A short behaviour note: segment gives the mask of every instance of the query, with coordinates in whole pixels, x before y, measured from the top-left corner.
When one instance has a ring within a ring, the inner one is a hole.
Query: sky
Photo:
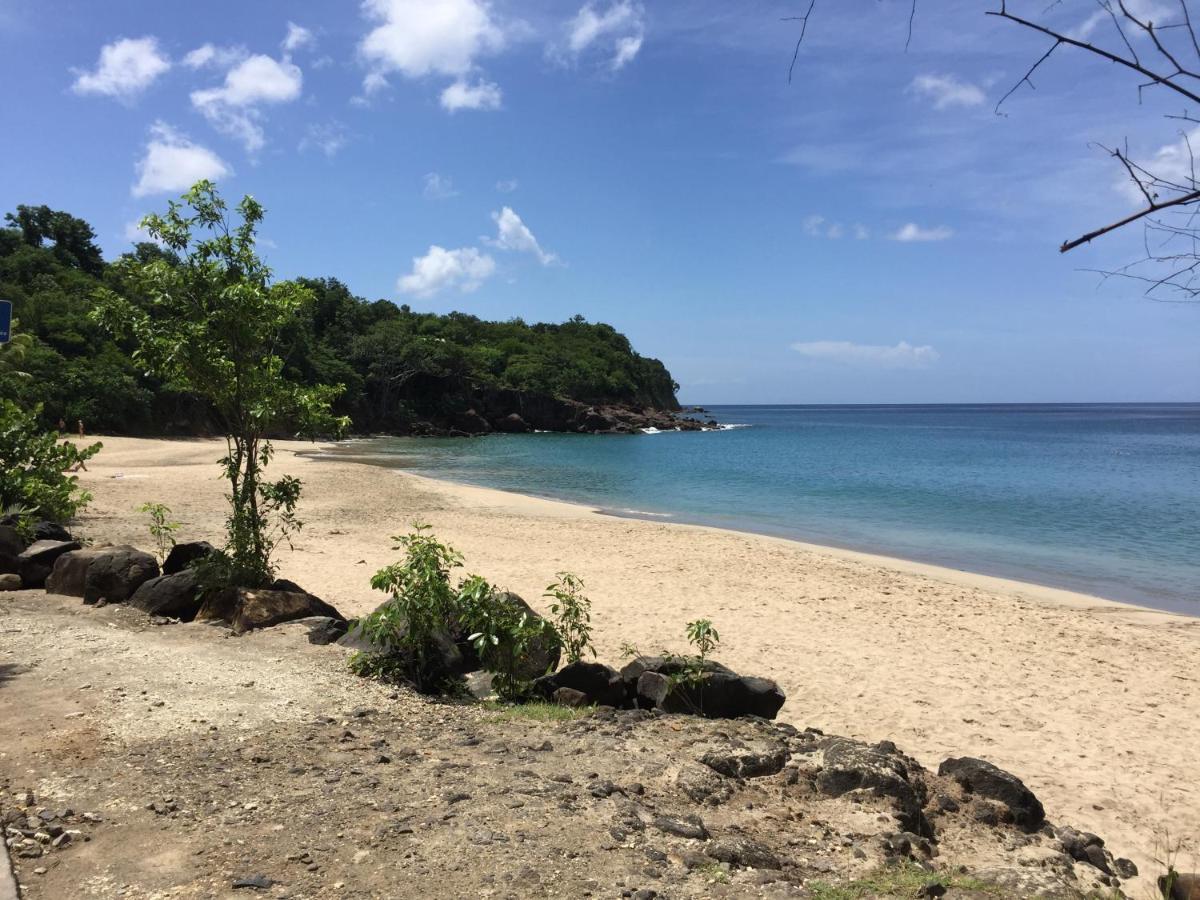
[[[494,319],[562,321],[576,314],[612,324],[671,370],[686,404],[1200,401],[1200,305],[1148,300],[1136,284],[1095,274],[1135,259],[1143,249],[1141,229],[1128,229],[1062,256],[1058,244],[1133,211],[1136,199],[1102,146],[1127,145],[1136,156],[1179,166],[1179,104],[1138,86],[1113,67],[1061,49],[996,112],[996,103],[1048,47],[1047,40],[985,13],[987,0],[919,0],[907,48],[908,0],[817,1],[789,82],[789,67],[807,2],[406,0],[166,3],[135,0],[0,0],[0,207],[43,203],[89,220],[110,259],[139,239],[138,222],[205,176],[232,199],[250,192],[268,209],[260,247],[279,278],[337,276],[359,296]],[[1095,41],[1108,39],[1091,0],[1008,5]],[[1158,0],[1139,0],[1135,7],[1159,16]]]

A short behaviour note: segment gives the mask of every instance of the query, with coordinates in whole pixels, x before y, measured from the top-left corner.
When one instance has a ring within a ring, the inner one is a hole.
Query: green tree
[[[68,441],[59,442],[55,433],[44,431],[38,424],[40,409],[24,411],[11,401],[0,399],[0,510],[64,523],[91,499],[90,494],[77,488],[77,478],[67,473],[102,449],[98,443],[80,449]]]
[[[302,485],[291,475],[269,482],[263,474],[273,455],[270,436],[286,429],[310,435],[340,432],[348,422],[332,415],[331,406],[342,386],[302,385],[286,377],[280,351],[282,334],[313,301],[312,292],[293,282],[272,282],[272,273],[255,252],[256,233],[265,211],[253,197],[246,195],[231,214],[212,182],[200,181],[163,215],[149,215],[140,223],[170,254],[126,255],[116,265],[119,283],[131,286],[138,302],[108,287],[97,290],[94,318],[116,336],[133,338],[133,359],[163,379],[170,388],[203,397],[210,405],[226,437],[227,453],[220,461],[230,488],[226,548],[232,582],[250,587],[265,585],[273,576],[272,551],[300,527],[295,511]]]

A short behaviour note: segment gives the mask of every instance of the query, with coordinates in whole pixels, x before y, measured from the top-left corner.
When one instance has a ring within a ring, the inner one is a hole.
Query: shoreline
[[[401,472],[409,477],[455,488],[464,488],[520,498],[526,500],[569,507],[581,515],[587,514],[751,537],[790,544],[809,552],[834,556],[893,568],[897,571],[939,579],[959,586],[991,590],[1012,595],[1021,595],[1077,609],[1106,608],[1140,614],[1155,614],[1186,619],[1200,619],[1200,603],[1194,612],[1184,609],[1162,608],[1133,600],[1115,598],[1067,587],[934,562],[929,562],[872,550],[799,538],[763,530],[711,524],[679,517],[674,513],[659,513],[606,507],[585,502],[454,479],[411,468],[401,463],[372,462],[345,452],[349,443],[377,439],[378,435],[327,443],[324,449],[296,452],[297,456],[319,462],[336,461]],[[406,458],[397,453],[397,460]]]
[[[420,520],[467,558],[458,575],[477,573],[545,611],[544,588],[564,569],[581,577],[592,604],[593,638],[600,661],[620,665],[623,643],[651,652],[685,649],[684,623],[710,617],[723,639],[714,657],[736,670],[775,679],[788,696],[780,720],[870,742],[889,739],[932,771],[949,756],[978,756],[1016,774],[1060,817],[1056,823],[1088,828],[1149,873],[1165,833],[1189,840],[1180,860],[1200,862],[1200,787],[1192,776],[1200,764],[1200,620],[1073,592],[864,553],[700,525],[603,515],[593,507],[459,483],[331,456],[315,460],[311,453],[334,445],[280,440],[271,472],[303,479],[300,515],[305,522],[292,551],[279,553],[280,572],[350,616],[365,615],[385,599],[369,587],[369,575],[398,558],[392,538]],[[178,539],[220,541],[227,506],[216,460],[223,450],[222,441],[101,438],[106,445],[79,480],[96,498],[81,517],[81,533],[96,540],[150,546],[142,502],[165,500],[182,526]]]

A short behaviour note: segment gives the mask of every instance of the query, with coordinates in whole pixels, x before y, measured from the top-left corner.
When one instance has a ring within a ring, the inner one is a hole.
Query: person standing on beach
[[[84,424],[81,419],[77,421],[77,430],[78,436],[81,440],[85,437],[85,429]]]
[[[65,434],[67,427],[65,420],[66,419],[60,418],[58,425],[58,430],[60,434]]]

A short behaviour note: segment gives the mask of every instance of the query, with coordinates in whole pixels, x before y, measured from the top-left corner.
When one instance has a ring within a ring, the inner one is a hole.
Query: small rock
[[[268,889],[275,884],[274,880],[264,875],[255,875],[244,878],[235,880],[232,885],[234,889],[241,889],[245,888],[256,889]]]
[[[690,815],[683,817],[659,816],[653,820],[652,825],[659,830],[679,837],[702,840],[707,840],[709,834],[703,822],[698,816]]]

